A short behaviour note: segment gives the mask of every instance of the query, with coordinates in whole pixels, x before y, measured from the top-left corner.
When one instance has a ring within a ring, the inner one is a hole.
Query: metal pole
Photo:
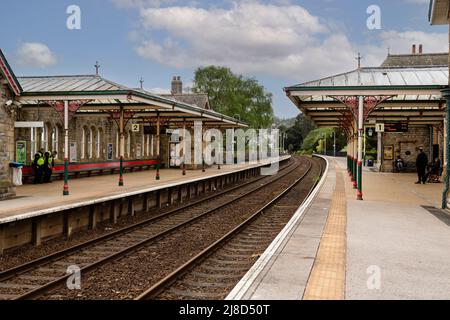
[[[358,183],[357,200],[363,200],[362,187],[362,154],[363,132],[363,115],[364,101],[362,96],[359,96],[358,118],[358,176],[357,181]]]
[[[201,134],[202,132],[201,139],[201,143],[202,159],[202,172],[205,172],[205,165],[204,152],[204,148],[203,143],[204,143],[203,139],[204,133],[204,129],[202,125],[202,127]]]
[[[182,171],[182,175],[186,175],[186,163],[185,165],[186,157],[186,122],[184,118],[183,123],[183,156]]]
[[[382,152],[382,132],[378,132],[377,135],[377,164],[380,171],[381,166]]]
[[[447,107],[446,109],[445,130],[445,167],[444,190],[442,196],[442,207],[443,209],[447,208],[447,201],[449,189],[450,172],[450,136],[449,138],[450,130],[450,75],[449,73],[448,83],[448,87],[442,91],[443,95],[446,100]],[[449,39],[449,49],[450,51],[450,25],[449,23],[449,30],[448,35]],[[448,66],[450,71],[450,52],[449,51],[448,62]]]
[[[358,134],[357,132],[358,124],[356,119],[355,124],[356,122],[355,127],[356,131],[354,131],[353,136],[353,188],[356,189],[357,189],[357,171],[358,167],[357,163],[358,157],[357,159],[358,144],[358,140],[357,138]]]
[[[160,171],[159,173],[160,167],[160,128],[160,116],[158,111],[157,116],[157,155],[156,174],[156,180],[160,180]]]
[[[118,185],[121,186],[125,185],[124,184],[123,177],[123,162],[125,145],[124,126],[124,110],[123,106],[120,106],[119,130],[120,140],[120,152],[119,150],[120,156],[120,160],[119,177],[119,181]]]
[[[69,109],[69,105],[67,100],[65,101],[64,102],[64,133],[65,137],[64,154],[64,180],[63,195],[65,196],[69,195],[68,178],[69,156],[69,136],[68,132],[69,128]]]

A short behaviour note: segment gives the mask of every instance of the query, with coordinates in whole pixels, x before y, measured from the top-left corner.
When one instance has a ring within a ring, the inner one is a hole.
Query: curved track
[[[312,183],[306,190],[303,185],[308,177],[315,181],[314,176],[321,176],[323,169],[319,161],[311,161],[311,165],[307,171],[266,205],[255,210],[251,216],[190,260],[137,297],[136,300],[149,299],[166,299],[171,300],[190,299],[224,299],[237,283],[246,273],[287,223],[301,203],[305,199],[315,186],[316,182]]]
[[[275,177],[261,177],[240,185],[230,188],[177,208],[168,211],[157,216],[100,237],[35,260],[17,267],[0,273],[0,298],[7,299],[27,299],[36,298],[65,283],[69,276],[65,274],[68,266],[75,265],[80,266],[82,273],[93,270],[127,255],[179,229],[201,220],[240,200],[253,193],[264,188],[294,171],[303,164],[297,159],[291,161],[292,163],[284,168]]]

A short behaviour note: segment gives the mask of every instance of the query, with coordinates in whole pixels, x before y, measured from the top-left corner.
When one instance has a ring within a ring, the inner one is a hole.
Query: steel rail
[[[305,173],[269,202],[257,210],[248,218],[232,230],[219,239],[171,273],[137,297],[135,300],[147,300],[153,298],[165,290],[178,280],[178,278],[182,276],[187,272],[216,251],[218,249],[224,245],[232,238],[238,234],[258,217],[266,210],[271,207],[276,203],[287,193],[307,176],[312,167],[312,160],[309,160],[310,164]],[[310,191],[315,187],[316,183],[315,183]],[[320,174],[322,171],[320,168]]]
[[[81,268],[81,273],[85,273],[93,270],[111,261],[113,261],[130,253],[140,248],[169,234],[200,219],[205,217],[218,210],[247,196],[252,193],[270,185],[274,182],[279,180],[299,167],[300,167],[301,162],[294,164],[294,168],[289,170],[281,175],[277,175],[275,179],[273,179],[268,182],[238,196],[216,207],[207,210],[197,216],[176,225],[168,228],[150,237],[101,259]],[[69,274],[60,277],[37,288],[29,291],[14,298],[14,300],[35,299],[49,291],[63,284],[71,275]],[[178,207],[177,211],[184,210],[184,209]],[[254,179],[251,183],[255,183]]]
[[[78,251],[89,248],[91,246],[96,245],[104,241],[113,239],[114,237],[121,236],[136,229],[140,228],[169,216],[203,203],[228,193],[247,186],[268,177],[262,176],[257,178],[230,188],[227,188],[219,192],[189,203],[180,207],[177,207],[168,211],[153,217],[149,218],[98,237],[75,245],[36,259],[30,261],[15,267],[0,272],[0,283],[5,281],[22,273],[29,271],[54,260],[63,258]],[[281,169],[286,170],[296,164],[292,163]]]

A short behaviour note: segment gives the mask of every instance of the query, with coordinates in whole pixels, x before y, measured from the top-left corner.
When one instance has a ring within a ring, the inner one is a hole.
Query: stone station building
[[[46,151],[57,151],[56,162],[71,164],[114,164],[137,161],[155,161],[147,163],[160,163],[165,166],[180,165],[180,161],[171,161],[174,154],[170,152],[174,145],[178,145],[176,158],[179,159],[180,143],[170,139],[171,130],[185,128],[191,132],[195,124],[202,124],[203,128],[217,128],[221,130],[229,128],[246,127],[245,123],[213,111],[210,107],[207,94],[183,94],[181,77],[174,77],[172,81],[172,91],[170,95],[157,95],[142,89],[129,88],[103,78],[99,74],[91,75],[16,77],[2,52],[0,52],[0,198],[10,197],[15,195],[11,177],[10,163],[16,161],[30,165],[36,152],[42,149]],[[196,169],[198,165],[186,163],[188,167]],[[24,168],[24,172],[30,172],[30,168]]]

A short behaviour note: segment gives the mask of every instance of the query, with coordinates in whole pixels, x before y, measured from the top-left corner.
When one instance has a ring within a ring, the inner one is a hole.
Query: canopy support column
[[[63,195],[65,196],[69,195],[68,179],[69,157],[69,132],[68,134],[69,128],[69,104],[67,100],[65,100],[64,103],[64,180]]]
[[[443,96],[446,100],[447,107],[446,110],[446,117],[444,123],[444,138],[445,166],[444,190],[442,196],[442,209],[447,208],[447,200],[449,191],[450,173],[450,115],[450,87],[442,91]]]
[[[363,117],[364,103],[363,96],[359,96],[358,117],[358,151],[357,156],[358,160],[357,183],[357,189],[358,187],[357,196],[357,200],[363,200],[362,187],[362,158],[363,136],[363,128],[364,124],[363,121]]]
[[[125,145],[124,126],[124,110],[123,106],[120,106],[119,130],[120,144],[120,151],[119,149],[120,157],[119,180],[118,186],[122,186],[124,185],[123,176],[123,162]]]
[[[182,171],[182,175],[186,175],[186,122],[184,118],[183,121],[183,156]]]
[[[204,149],[204,128],[202,124],[201,137],[201,144],[202,160],[202,172],[205,172],[205,166]]]
[[[382,132],[378,132],[377,135],[377,162],[378,170],[381,171],[382,153]]]
[[[160,155],[160,116],[158,111],[157,116],[157,128],[156,132],[157,142],[157,155],[156,174],[156,180],[160,180],[160,160],[161,162]]]
[[[358,142],[357,137],[358,134],[356,130],[354,130],[353,135],[353,171],[352,175],[353,187],[355,189],[357,189],[357,165],[358,167],[357,160],[358,160],[357,155]],[[356,125],[355,128],[357,127]]]

